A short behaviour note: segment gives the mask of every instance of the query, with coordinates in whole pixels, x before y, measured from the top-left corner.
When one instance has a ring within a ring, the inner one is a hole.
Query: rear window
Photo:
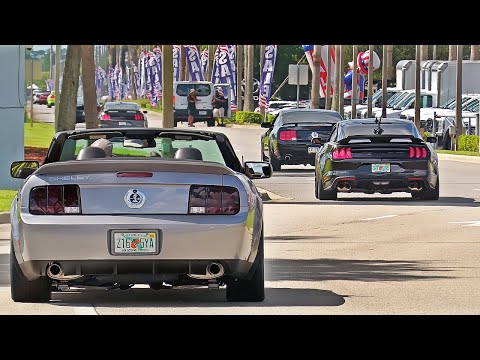
[[[189,93],[191,89],[195,89],[197,91],[197,95],[200,96],[207,96],[211,94],[211,86],[207,84],[177,84],[177,88],[176,91],[177,95],[182,96],[187,96]]]
[[[418,138],[422,138],[421,137],[417,129],[413,123],[400,124],[396,123],[385,123],[381,122],[381,127],[383,131],[382,135],[412,135]],[[341,138],[345,138],[350,136],[363,135],[374,135],[374,130],[378,128],[377,124],[363,123],[359,124],[343,126],[342,133],[343,133]]]
[[[131,102],[126,102],[124,103],[106,103],[104,107],[105,112],[106,111],[111,110],[140,110],[139,104]]]
[[[295,123],[319,123],[328,122],[335,123],[342,120],[341,115],[337,113],[333,112],[302,111],[294,112],[283,113],[282,120],[282,124]]]

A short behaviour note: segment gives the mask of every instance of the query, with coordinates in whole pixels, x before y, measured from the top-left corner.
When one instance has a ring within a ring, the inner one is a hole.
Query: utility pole
[[[421,51],[421,45],[416,45],[416,56],[415,61],[416,59],[415,80],[415,124],[418,130],[420,131],[420,125],[421,127],[420,120],[420,75]],[[459,105],[462,102],[458,102]]]
[[[340,86],[339,88],[340,82],[340,45],[335,45],[335,52],[334,83],[334,87],[333,100],[332,104],[331,109],[335,111],[339,111],[339,92]]]
[[[353,62],[352,75],[352,92],[351,101],[352,111],[351,115],[352,119],[356,119],[356,107],[358,96],[357,75],[357,53],[358,45],[353,45],[353,59],[352,64]]]
[[[53,73],[53,45],[50,45],[50,52],[49,71],[49,79],[52,79]]]
[[[162,58],[163,66],[162,87],[163,91],[162,102],[162,108],[163,124],[162,124],[164,128],[174,128],[173,99],[173,45],[162,45]]]
[[[327,45],[327,77],[325,97],[325,109],[330,110],[331,108],[332,97],[331,90],[331,73],[332,67],[331,60],[331,45]]]
[[[33,127],[33,81],[34,77],[33,70],[34,72],[33,63],[33,58],[31,58],[31,53],[30,55],[31,74],[31,80],[30,91],[31,95],[30,98],[30,126]]]
[[[339,67],[340,76],[339,80],[339,112],[343,119],[344,115],[344,88],[345,90],[344,81],[344,77],[345,75],[343,70],[344,56],[344,52],[343,45],[340,45]]]
[[[436,60],[437,54],[437,45],[433,45],[433,54],[432,59],[435,60]]]
[[[208,57],[209,64],[207,78],[208,82],[212,80],[212,76],[214,60],[214,56],[216,49],[214,46],[215,45],[208,45],[209,59]],[[240,46],[242,46],[241,44]]]
[[[54,107],[55,117],[55,131],[58,131],[58,121],[60,97],[60,85],[61,59],[61,45],[56,45],[55,48],[55,81],[54,85],[55,97],[55,103]]]
[[[456,104],[460,104],[461,104],[462,94],[462,88],[463,84],[462,79],[462,74],[463,68],[462,70],[463,60],[463,45],[457,45],[457,60],[456,83]],[[458,142],[459,138],[463,133],[462,107],[459,105],[457,105],[455,109],[456,114],[455,119],[456,124],[455,141],[455,151],[459,150],[458,149]]]
[[[382,118],[386,118],[387,116],[386,110],[387,96],[387,79],[388,75],[387,71],[388,69],[387,52],[387,45],[383,45],[383,54],[382,79]],[[370,60],[373,60],[372,56]]]
[[[311,89],[311,102],[310,107],[314,109],[318,109],[320,104],[320,72],[321,50],[321,45],[314,45],[313,58],[312,80]],[[297,78],[298,82],[300,80]]]
[[[368,68],[368,88],[367,109],[367,118],[371,118],[372,116],[372,111],[373,103],[372,105],[373,87],[373,61],[374,45],[369,45],[369,56],[370,58]]]

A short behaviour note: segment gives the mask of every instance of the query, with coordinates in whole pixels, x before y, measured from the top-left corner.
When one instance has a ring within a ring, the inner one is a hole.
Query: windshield
[[[399,92],[395,94],[389,99],[387,101],[386,107],[389,108],[393,107],[398,102],[405,97],[411,94],[412,93],[401,92]]]
[[[111,155],[112,157],[125,159],[142,157],[147,158],[164,158],[173,159],[177,150],[183,148],[195,148],[199,150],[203,161],[210,161],[226,165],[224,158],[216,140],[212,139],[207,140],[199,139],[193,139],[188,136],[181,138],[173,139],[169,137],[164,137],[129,139],[122,136],[108,139],[101,138],[104,143],[109,143],[108,147],[102,147],[104,150],[110,148],[111,154],[106,150],[107,156]],[[80,150],[90,145],[97,146],[93,143],[99,139],[67,139],[62,150],[60,161],[75,160]]]
[[[177,95],[182,96],[187,96],[189,93],[191,88],[196,90],[198,96],[207,96],[211,94],[211,86],[208,84],[178,84],[176,90]]]
[[[139,106],[137,103],[129,102],[106,102],[104,108],[105,111],[112,110],[140,110]]]
[[[479,105],[480,101],[477,99],[475,99],[473,100],[462,107],[462,110],[466,111],[477,112],[479,111]]]
[[[390,123],[381,121],[381,127],[383,131],[382,135],[412,135],[418,138],[422,138],[418,131],[413,122],[409,123]],[[359,123],[361,124],[345,125],[343,127],[343,138],[350,136],[361,135],[374,135],[374,130],[378,128],[378,125],[374,123]]]
[[[414,101],[415,96],[416,95],[411,93],[401,99],[391,107],[393,107],[393,109],[402,109],[409,105],[412,101]]]
[[[282,120],[282,124],[301,123],[311,123],[330,122],[335,123],[342,120],[341,115],[335,112],[311,111],[292,111],[283,113]]]

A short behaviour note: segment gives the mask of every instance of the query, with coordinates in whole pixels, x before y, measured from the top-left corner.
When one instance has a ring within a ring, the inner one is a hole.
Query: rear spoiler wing
[[[368,139],[372,143],[391,143],[391,139],[408,139],[414,144],[423,144],[424,140],[416,137],[412,135],[377,135],[373,134],[371,135],[357,135],[349,136],[345,138],[338,141],[339,145],[345,145],[349,144],[351,140],[355,140]]]

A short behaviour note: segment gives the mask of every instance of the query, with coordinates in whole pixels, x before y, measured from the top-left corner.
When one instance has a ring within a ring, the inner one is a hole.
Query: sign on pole
[[[302,65],[290,64],[289,67],[289,76],[288,81],[289,85],[297,85],[297,109],[299,106],[299,101],[300,85],[308,85],[308,72],[309,66],[307,65]]]

